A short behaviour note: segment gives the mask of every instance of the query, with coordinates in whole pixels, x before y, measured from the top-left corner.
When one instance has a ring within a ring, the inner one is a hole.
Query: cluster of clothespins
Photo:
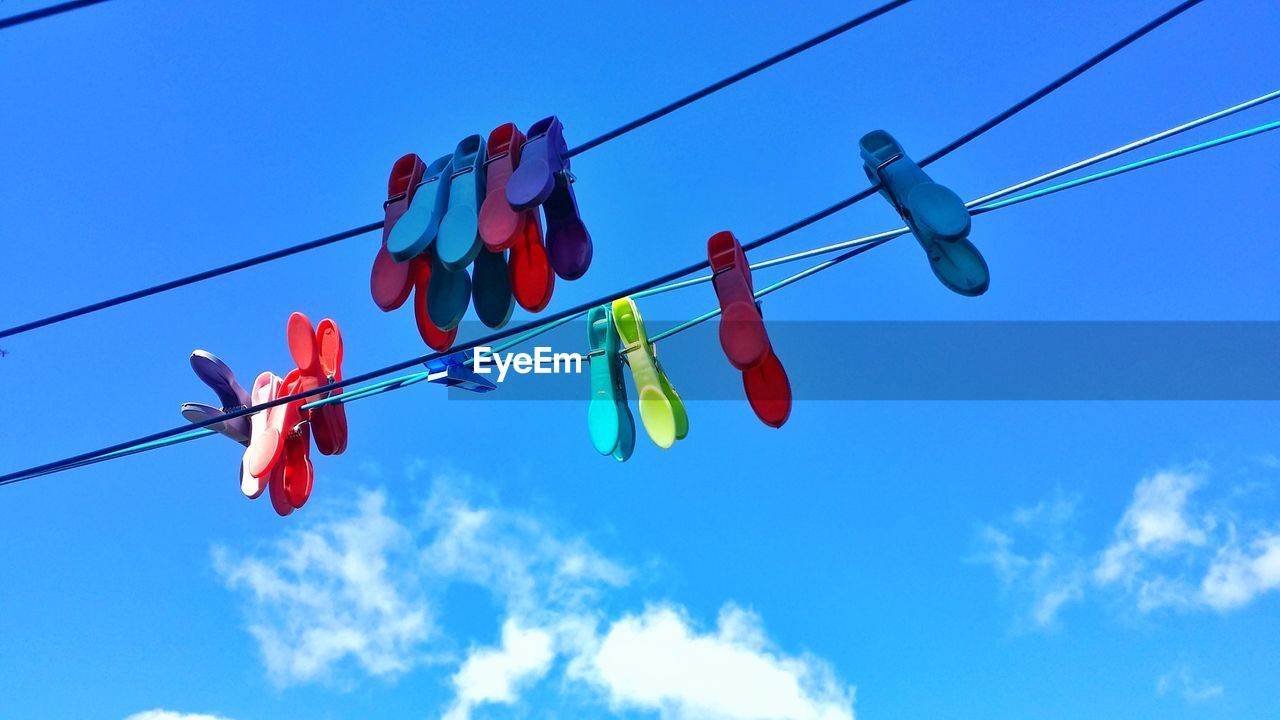
[[[374,262],[370,285],[375,300],[384,311],[399,308],[413,293],[416,323],[426,344],[442,352],[452,346],[460,320],[471,303],[484,324],[497,328],[508,322],[516,302],[532,312],[546,308],[557,276],[573,280],[584,275],[592,258],[592,243],[576,207],[562,125],[554,116],[533,124],[527,136],[510,123],[497,127],[486,140],[477,134],[464,139],[453,152],[427,165],[414,153],[397,160],[390,178],[382,245]],[[588,430],[596,451],[626,462],[635,448],[636,426],[628,401],[623,367],[630,369],[644,431],[659,448],[668,449],[689,433],[688,411],[664,369],[634,298],[622,297],[587,312],[589,378]],[[988,266],[969,239],[970,211],[953,191],[932,181],[887,132],[875,131],[861,138],[859,146],[866,173],[901,216],[926,253],[936,276],[952,291],[973,297],[989,287]],[[212,426],[216,430],[246,446],[241,471],[241,490],[252,499],[268,489],[276,511],[284,516],[307,501],[314,477],[309,455],[312,436],[321,454],[340,454],[346,447],[346,419],[341,401],[322,404],[307,412],[300,400]],[[708,238],[707,255],[720,314],[719,341],[727,359],[742,375],[743,391],[753,412],[765,425],[780,428],[793,408],[790,381],[768,335],[745,251],[733,233],[724,230]],[[326,319],[316,328],[299,312],[288,319],[288,343],[297,367],[282,379],[267,371],[257,377],[251,393],[245,393],[225,364],[202,350],[192,354],[193,369],[217,392],[222,408],[188,402],[181,411],[192,422],[310,390],[341,379],[342,342],[336,323]],[[490,392],[496,385],[471,369],[471,350],[463,350],[427,362],[429,381],[477,392]],[[545,241],[538,207],[546,217]]]
[[[344,406],[340,403],[326,404],[307,411],[302,408],[306,401],[301,399],[249,415],[221,421],[209,427],[245,447],[240,470],[241,492],[252,500],[268,490],[274,510],[283,517],[304,506],[312,491],[314,472],[310,457],[312,438],[322,455],[339,455],[346,449],[348,432]],[[228,366],[212,354],[200,349],[193,352],[190,359],[193,370],[217,395],[221,408],[199,403],[184,403],[180,411],[188,421],[196,422],[320,387],[342,379],[343,343],[337,324],[326,317],[315,328],[304,314],[295,312],[288,319],[286,335],[290,352],[296,366],[282,378],[268,370],[258,375],[250,392],[246,392]]]
[[[385,312],[401,307],[413,293],[416,325],[424,342],[437,351],[447,350],[455,340],[457,328],[470,303],[483,324],[496,329],[506,325],[517,302],[529,312],[541,312],[550,302],[556,276],[572,281],[585,275],[593,256],[592,241],[578,210],[562,124],[554,115],[534,123],[526,136],[511,122],[497,127],[487,138],[475,134],[460,141],[454,151],[427,164],[416,154],[405,155],[394,164],[389,181],[382,244],[374,260],[370,287],[375,302]],[[538,209],[546,216],[545,236]]]

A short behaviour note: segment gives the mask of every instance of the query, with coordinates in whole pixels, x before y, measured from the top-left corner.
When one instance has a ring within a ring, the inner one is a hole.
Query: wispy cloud
[[[215,565],[230,587],[246,592],[252,631],[273,678],[283,684],[365,675],[391,678],[425,665],[442,674],[454,693],[441,715],[447,720],[468,720],[485,705],[517,706],[533,697],[553,697],[558,707],[580,703],[615,711],[650,710],[669,720],[853,720],[854,688],[841,683],[828,663],[807,654],[788,654],[768,637],[760,617],[731,603],[724,605],[714,629],[704,631],[681,605],[658,597],[631,611],[617,611],[620,590],[630,584],[635,572],[597,550],[586,539],[558,528],[548,521],[460,490],[467,483],[441,481],[417,512],[399,517],[381,492],[363,492],[352,507],[336,509],[264,547],[238,551],[215,549]],[[445,656],[438,648],[458,646],[436,602],[456,582],[485,588],[500,605],[498,639],[491,645],[472,645],[459,655]]]
[[[1030,621],[1040,628],[1054,625],[1063,606],[1103,593],[1117,594],[1131,601],[1135,610],[1146,613],[1162,608],[1231,610],[1248,604],[1261,595],[1280,588],[1280,536],[1271,520],[1230,511],[1227,504],[1242,497],[1227,487],[1211,502],[1201,498],[1209,484],[1206,470],[1169,469],[1140,479],[1108,542],[1094,553],[1083,552],[1072,534],[1074,503],[1058,500],[1015,511],[1008,520],[979,527],[975,559],[991,566],[1006,591],[1026,596]]]
[[[1185,665],[1180,665],[1157,679],[1156,692],[1160,695],[1176,694],[1190,704],[1198,704],[1223,695],[1224,687],[1220,684],[1198,680],[1194,678],[1189,667]]]
[[[1034,626],[1043,628],[1055,625],[1062,608],[1082,598],[1087,578],[1084,564],[1078,557],[1069,530],[1077,504],[1075,500],[1059,496],[1031,507],[1017,508],[1003,527],[984,525],[978,531],[978,549],[971,560],[991,565],[1006,592],[1018,595],[1029,606],[1027,618]],[[1036,549],[1028,551],[1019,547],[1018,538],[1031,538]]]
[[[125,720],[230,720],[222,716],[206,714],[198,714],[183,713],[160,709],[154,709],[129,715]]]
[[[430,611],[418,590],[419,579],[411,546],[412,538],[405,528],[386,514],[386,500],[379,492],[362,495],[351,513],[327,516],[304,529],[291,531],[273,544],[242,555],[218,546],[213,551],[215,567],[230,588],[247,590],[252,596],[249,630],[258,641],[267,669],[275,682],[282,685],[331,677],[334,667],[348,660],[373,676],[392,677],[411,669],[421,657],[418,648],[434,631]]]

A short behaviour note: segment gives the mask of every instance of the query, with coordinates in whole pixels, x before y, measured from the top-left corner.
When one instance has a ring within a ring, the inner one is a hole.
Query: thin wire
[[[1125,37],[1077,68],[1052,82],[969,133],[921,160],[920,166],[927,166],[980,136],[992,128],[1002,123],[1085,72],[1154,29],[1202,2],[1204,0],[1187,0]]]
[[[647,124],[802,52],[855,28],[905,4],[911,0],[894,0],[878,7],[852,20],[730,76],[650,113],[578,146],[568,151],[568,156],[572,157]]]
[[[299,244],[183,277],[147,288],[135,291],[9,328],[0,331],[0,338],[12,336],[150,296],[310,250],[325,246],[379,229],[385,224],[380,221]]]
[[[83,8],[102,3],[108,0],[73,0],[67,2],[0,19],[0,30],[9,28]]]
[[[0,339],[5,338],[210,279],[325,246],[381,229],[385,221],[378,221],[320,238],[186,276],[12,327],[0,331]],[[828,31],[639,118],[584,143],[568,151],[569,158],[585,152],[730,86],[765,69],[862,25],[912,0],[892,0],[872,10]]]
[[[532,321],[484,336],[451,351],[430,353],[298,393],[212,417],[197,423],[179,426],[138,438],[0,476],[0,486],[23,480],[26,476],[43,474],[52,469],[76,464],[94,457],[127,449],[139,444],[151,443],[200,428],[315,396],[325,396],[340,388],[365,382],[467,349],[479,346],[490,346],[499,341],[536,329],[543,324],[565,319],[617,298],[637,293],[709,267],[708,261],[702,260],[686,267],[672,271],[608,295],[557,312],[542,320]],[[1114,44],[1032,95],[1039,100],[1065,83],[1062,78],[1072,79],[1120,49],[1203,0],[1188,0]],[[745,245],[744,249],[756,248],[810,224],[873,194],[878,186],[873,185],[846,200]],[[929,157],[936,160],[1000,123],[988,121],[969,133]],[[998,115],[999,122],[1003,122],[1031,104],[1024,100]],[[850,257],[873,246],[866,244],[847,253]]]

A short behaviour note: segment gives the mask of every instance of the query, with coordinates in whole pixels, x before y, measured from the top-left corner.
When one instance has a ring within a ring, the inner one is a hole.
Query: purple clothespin
[[[552,269],[563,279],[574,280],[584,275],[590,265],[593,250],[591,238],[582,220],[572,186],[574,178],[570,171],[570,160],[561,122],[552,115],[531,125],[521,151],[520,162],[506,187],[507,200],[513,209],[520,211],[542,206],[546,219],[546,243]]]
[[[201,403],[182,403],[181,414],[190,422],[198,422],[247,407],[252,404],[249,393],[244,390],[229,367],[214,355],[204,350],[196,350],[191,353],[190,361],[192,368],[200,379],[214,391],[218,398],[221,407],[215,407]],[[250,438],[250,417],[243,416],[215,423],[208,427],[243,445],[248,445]]]

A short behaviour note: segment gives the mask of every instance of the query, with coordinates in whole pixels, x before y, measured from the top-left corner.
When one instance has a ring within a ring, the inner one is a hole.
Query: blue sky
[[[1280,585],[1280,408],[1264,402],[801,402],[780,432],[761,426],[742,402],[692,402],[690,438],[664,453],[643,439],[625,466],[592,452],[580,401],[453,403],[437,387],[421,385],[351,405],[348,453],[317,460],[312,504],[286,520],[237,491],[237,448],[218,437],[4,488],[0,505],[0,717],[124,718],[153,709],[230,718],[466,717],[861,718],[1267,717],[1280,684],[1276,587]],[[408,150],[433,158],[470,133],[558,113],[572,145],[858,13],[864,5],[661,4],[603,9],[585,1],[478,11],[466,5],[312,3],[306,11],[256,3],[191,4],[128,0],[3,32],[1,47],[0,301],[6,326],[171,277],[378,219],[390,162]],[[923,156],[1166,9],[1170,0],[1059,3],[921,1],[574,161],[579,201],[596,242],[595,264],[583,281],[557,284],[554,309],[701,258],[708,235],[725,228],[752,239],[864,187],[855,140],[881,126]],[[973,237],[993,270],[991,292],[975,300],[946,293],[911,242],[896,242],[769,299],[769,319],[1276,320],[1280,259],[1272,242],[1276,137],[1267,136],[974,220]],[[222,356],[242,377],[290,367],[283,324],[293,309],[340,322],[350,373],[423,353],[407,311],[382,314],[367,296],[373,235],[0,342],[0,454],[9,470],[177,425],[180,402],[206,399],[185,358],[197,346]],[[1274,89],[1280,9],[1266,0],[1217,0],[1196,8],[929,170],[969,198]],[[762,257],[891,227],[891,208],[875,199],[778,242]],[[715,305],[707,286],[642,304],[646,316],[677,321]],[[662,359],[674,382],[710,364],[734,372],[714,346]],[[1271,107],[1196,132],[1202,139],[1276,119]],[[793,357],[782,360],[858,372],[839,357]],[[10,0],[5,14],[39,5]]]

